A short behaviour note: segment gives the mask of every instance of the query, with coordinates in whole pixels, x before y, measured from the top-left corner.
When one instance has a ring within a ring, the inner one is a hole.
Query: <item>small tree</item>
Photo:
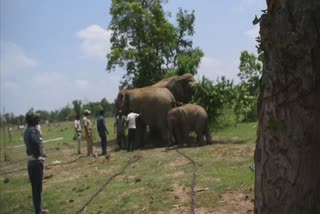
[[[251,54],[246,51],[241,52],[239,70],[238,76],[239,76],[242,82],[235,87],[235,100],[234,111],[236,118],[237,122],[244,121],[255,121],[257,118],[257,112],[256,108],[257,102],[257,98],[259,91],[259,81],[261,74],[261,63],[259,62],[254,54]]]
[[[81,107],[82,103],[80,100],[75,100],[71,103],[73,104],[73,109],[76,115],[80,115],[81,111]]]
[[[194,102],[202,106],[207,111],[210,123],[216,122],[218,118],[223,112],[223,108],[231,105],[233,99],[232,95],[233,87],[233,82],[228,80],[224,77],[221,78],[221,81],[218,77],[216,85],[212,81],[203,76],[201,81],[196,84],[194,89],[193,102]]]

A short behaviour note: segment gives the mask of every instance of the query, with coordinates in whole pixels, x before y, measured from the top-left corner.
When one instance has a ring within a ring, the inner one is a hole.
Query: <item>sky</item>
[[[11,112],[16,115],[25,114],[29,109],[50,111],[61,109],[74,100],[80,100],[84,103],[91,102],[97,102],[104,98],[111,102],[116,98],[120,81],[124,73],[120,68],[111,73],[105,70],[107,62],[105,55],[110,51],[110,33],[108,26],[111,19],[109,12],[112,0],[4,0],[0,0],[0,90],[0,102],[1,112]],[[241,51],[246,50],[257,55],[255,38],[259,35],[259,26],[251,24],[255,16],[261,16],[261,10],[266,9],[266,0],[227,0],[223,1],[213,0],[170,0],[162,7],[173,15],[169,19],[173,24],[175,16],[179,8],[195,12],[195,34],[193,38],[194,47],[200,47],[204,53],[196,78],[198,81],[203,75],[214,81],[223,75],[236,82],[240,80],[237,76]]]

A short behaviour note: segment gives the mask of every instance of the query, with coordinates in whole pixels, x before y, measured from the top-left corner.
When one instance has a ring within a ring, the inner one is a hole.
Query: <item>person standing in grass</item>
[[[30,111],[26,115],[27,130],[24,133],[24,140],[26,147],[26,152],[28,156],[28,173],[31,184],[32,189],[33,205],[35,210],[35,214],[47,213],[47,210],[42,210],[41,205],[42,182],[43,180],[44,164],[45,156],[43,143],[41,139],[39,131],[35,128],[38,123],[36,114],[32,111]]]
[[[12,141],[13,137],[13,132],[11,124],[8,125],[8,130],[9,142],[11,143],[13,140]]]
[[[135,146],[136,127],[136,119],[141,115],[137,113],[134,113],[131,109],[130,112],[127,116],[128,128],[128,151],[133,151],[133,150]]]
[[[75,118],[74,125],[75,132],[76,136],[77,144],[77,154],[81,154],[81,128],[80,116],[78,113]]]
[[[90,119],[89,120],[89,116],[91,112],[89,110],[85,110],[84,113],[84,117],[83,119],[85,132],[86,136],[87,144],[87,156],[92,156],[93,154],[93,138],[92,127],[92,123]]]
[[[107,136],[109,133],[105,124],[104,111],[102,110],[101,109],[99,117],[97,119],[97,128],[101,141],[102,155],[106,155],[107,158]]]
[[[123,115],[121,110],[119,110],[118,114],[116,116],[114,126],[114,132],[117,131],[117,142],[119,146],[120,150],[121,149],[125,148],[125,116]],[[116,126],[116,130],[115,128]]]

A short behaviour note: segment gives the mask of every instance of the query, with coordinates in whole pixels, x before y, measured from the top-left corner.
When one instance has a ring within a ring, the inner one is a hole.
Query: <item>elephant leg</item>
[[[204,140],[203,131],[196,131],[197,137],[197,141],[200,142],[201,147],[203,144],[204,146]]]
[[[206,138],[206,142],[207,146],[209,143],[210,145],[211,139],[212,141],[211,136],[209,132],[209,129],[207,128],[205,132]]]
[[[183,137],[181,132],[178,127],[177,129],[176,127],[175,134],[176,144],[180,147],[184,146],[183,145]]]
[[[144,147],[145,139],[144,139],[146,131],[146,124],[140,119],[139,121],[139,118],[136,122],[137,129],[136,140],[136,146],[139,147]]]
[[[162,142],[159,144],[164,145],[168,146],[169,144],[169,131],[167,127],[160,127],[159,132],[159,137],[161,141]]]

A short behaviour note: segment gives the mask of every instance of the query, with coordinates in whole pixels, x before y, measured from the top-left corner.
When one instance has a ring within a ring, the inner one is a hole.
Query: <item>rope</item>
[[[176,152],[182,155],[186,158],[191,161],[194,167],[194,171],[192,181],[191,192],[192,208],[192,214],[195,214],[196,202],[196,195],[195,191],[196,179],[198,175],[198,170],[196,162],[191,158],[177,149],[175,149]]]
[[[120,172],[116,173],[109,177],[107,181],[89,198],[89,200],[75,213],[78,214],[87,208],[87,207],[96,196],[108,185],[111,180],[124,172],[129,165],[137,161],[142,157],[140,156],[139,156],[132,160],[131,156],[129,159],[129,161],[123,168]]]

